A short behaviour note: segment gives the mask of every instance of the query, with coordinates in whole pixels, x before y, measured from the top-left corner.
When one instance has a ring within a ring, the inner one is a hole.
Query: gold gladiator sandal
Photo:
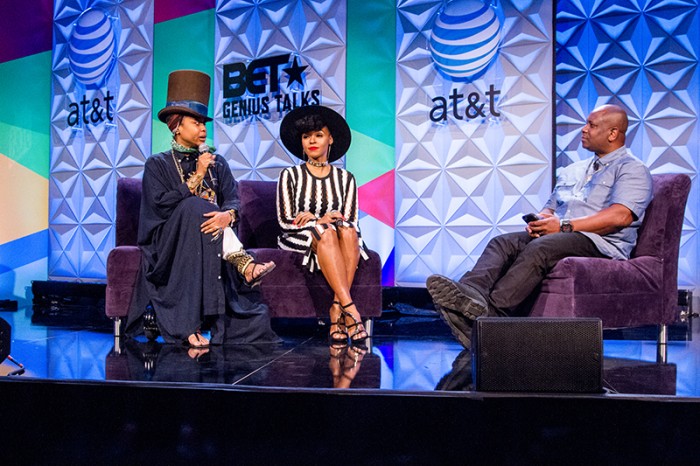
[[[228,254],[225,258],[226,261],[232,264],[243,278],[246,284],[251,287],[255,287],[259,284],[263,277],[270,273],[276,266],[273,262],[269,265],[255,261],[253,257],[245,252],[244,249],[236,252]],[[252,274],[254,278],[250,281],[247,281],[245,277],[245,271],[249,265],[253,267]],[[262,271],[255,277],[256,267],[261,267]]]

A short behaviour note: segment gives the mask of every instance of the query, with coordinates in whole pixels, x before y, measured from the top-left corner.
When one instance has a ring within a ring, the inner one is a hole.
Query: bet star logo
[[[223,65],[223,95],[225,100],[244,96],[246,91],[252,95],[256,95],[269,93],[274,94],[280,92],[280,71],[284,72],[288,78],[287,86],[288,90],[295,82],[304,88],[304,73],[308,66],[301,66],[295,56],[290,66],[291,54],[280,55],[256,59],[247,64],[241,62]],[[290,65],[285,67],[282,65]]]
[[[288,87],[290,87],[294,82],[298,82],[302,87],[305,85],[303,77],[303,72],[309,66],[300,66],[297,62],[297,57],[294,57],[293,61],[292,66],[288,67],[282,70],[288,75]]]

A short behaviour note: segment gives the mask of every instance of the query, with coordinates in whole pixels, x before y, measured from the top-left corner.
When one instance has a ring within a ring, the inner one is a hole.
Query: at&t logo
[[[88,9],[81,14],[69,39],[68,56],[70,69],[76,81],[84,86],[86,90],[98,89],[104,85],[113,68],[116,57],[116,42],[115,34],[111,20],[101,9]],[[70,111],[67,120],[69,127],[84,124],[96,124],[106,120],[112,122],[114,115],[110,107],[113,97],[108,89],[103,97],[88,97],[85,93],[79,101],[68,104]]]
[[[441,75],[454,82],[468,82],[481,77],[497,56],[503,27],[503,14],[496,0],[454,0],[446,5],[439,13],[435,21],[430,39],[430,50],[435,66]],[[448,96],[437,96],[432,99],[434,106],[431,110],[429,116],[432,122],[445,122],[450,116],[456,120],[471,120],[500,116],[496,103],[500,92],[492,83],[484,96],[476,92],[465,94],[454,88]]]
[[[496,55],[501,39],[502,23],[495,6],[480,0],[455,0],[448,4],[439,14],[436,20],[431,34],[430,43],[431,53],[435,64],[439,71],[451,79],[456,81],[473,79],[488,67]]]

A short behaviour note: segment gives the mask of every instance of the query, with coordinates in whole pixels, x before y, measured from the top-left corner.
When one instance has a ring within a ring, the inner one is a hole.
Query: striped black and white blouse
[[[347,219],[340,222],[344,226],[354,228],[358,234],[361,257],[366,260],[368,256],[360,232],[358,221],[357,185],[354,176],[347,170],[331,165],[329,174],[322,178],[314,176],[305,163],[283,169],[279,177],[277,189],[277,217],[283,233],[278,238],[279,248],[304,254],[303,264],[312,272],[320,268],[316,255],[312,248],[313,231],[317,230],[317,238],[328,228],[335,228],[335,224],[319,224],[313,220],[300,227],[292,222],[300,212],[310,212],[318,219],[331,211],[338,211]]]

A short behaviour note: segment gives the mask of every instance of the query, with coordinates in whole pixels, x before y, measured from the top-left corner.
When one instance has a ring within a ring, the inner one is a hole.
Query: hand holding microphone
[[[209,174],[212,183],[212,187],[216,189],[217,181],[213,174],[211,170],[211,165],[215,164],[215,158],[213,154],[210,154],[211,158],[207,165],[207,171]],[[203,143],[198,146],[198,150],[200,155],[205,154],[209,154],[210,148],[207,144]]]

